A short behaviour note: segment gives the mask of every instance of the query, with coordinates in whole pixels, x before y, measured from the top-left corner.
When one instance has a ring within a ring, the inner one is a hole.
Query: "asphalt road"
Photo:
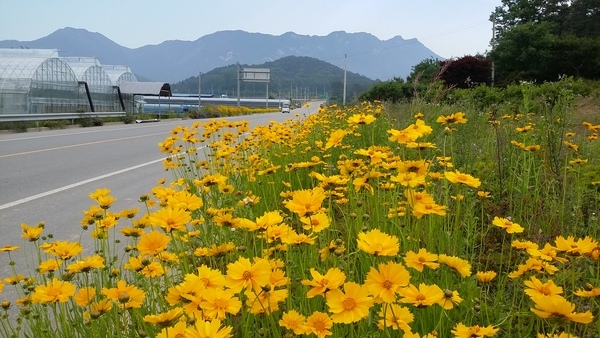
[[[100,127],[82,128],[0,135],[0,247],[7,245],[28,245],[20,236],[22,222],[32,226],[43,220],[46,225],[44,234],[53,234],[55,239],[77,241],[81,235],[80,223],[84,211],[95,203],[87,196],[98,188],[110,188],[112,196],[117,199],[110,210],[116,212],[127,208],[140,207],[139,196],[149,193],[160,178],[172,179],[171,172],[165,172],[161,162],[166,156],[159,151],[158,143],[164,141],[174,127],[181,125],[190,126],[198,120],[164,120],[153,123],[107,125]],[[250,116],[226,118],[230,120],[249,120],[252,126],[264,125],[271,121],[283,121],[289,118],[297,118],[296,114],[304,115],[315,112],[321,102],[314,102],[311,106],[292,110],[292,114],[272,113]],[[7,253],[0,253],[0,279],[9,275]],[[89,231],[82,236],[89,239]],[[14,252],[13,259],[21,254]]]

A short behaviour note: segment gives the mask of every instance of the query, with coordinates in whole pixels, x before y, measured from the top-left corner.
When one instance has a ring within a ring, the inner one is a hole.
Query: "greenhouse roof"
[[[49,59],[58,57],[58,51],[51,49],[0,49],[0,78],[5,80],[12,79],[26,79],[30,80],[40,65]]]
[[[122,93],[127,94],[139,95],[156,96],[172,96],[170,85],[169,83],[157,82],[124,82],[119,86]]]

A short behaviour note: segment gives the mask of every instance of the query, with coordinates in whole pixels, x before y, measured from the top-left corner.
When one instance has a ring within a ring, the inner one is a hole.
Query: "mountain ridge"
[[[375,79],[385,80],[397,77],[407,77],[414,66],[426,58],[443,59],[416,39],[403,39],[399,34],[387,40],[381,40],[369,33],[364,32],[350,33],[343,31],[334,31],[325,36],[311,35],[301,35],[290,31],[279,35],[274,35],[236,30],[220,31],[205,35],[193,41],[177,40],[168,40],[155,45],[147,45],[136,48],[130,48],[120,45],[101,34],[80,28],[65,27],[57,30],[45,37],[30,41],[4,40],[0,42],[0,48],[35,48],[58,49],[61,56],[93,56],[99,59],[101,64],[127,64],[135,74],[152,81],[178,82],[202,72],[237,63],[250,64],[260,64],[288,56],[307,56],[328,62],[343,69]]]

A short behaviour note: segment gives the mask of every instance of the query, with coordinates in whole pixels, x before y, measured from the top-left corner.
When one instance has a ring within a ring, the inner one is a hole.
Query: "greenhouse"
[[[0,49],[0,114],[42,114],[65,113],[94,112],[118,112],[134,110],[134,95],[121,92],[120,87],[123,83],[137,82],[136,78],[127,65],[102,65],[95,57],[60,57],[58,51],[54,49]]]

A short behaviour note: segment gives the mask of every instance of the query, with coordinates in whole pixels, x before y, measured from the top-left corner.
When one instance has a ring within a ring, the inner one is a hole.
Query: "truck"
[[[283,102],[281,105],[281,112],[284,113],[290,113],[290,106],[289,102]]]

